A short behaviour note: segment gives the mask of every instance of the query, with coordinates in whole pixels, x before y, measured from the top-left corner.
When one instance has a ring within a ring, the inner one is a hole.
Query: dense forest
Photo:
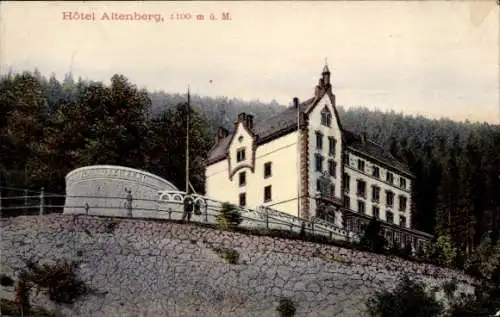
[[[186,94],[171,94],[141,90],[121,75],[112,76],[110,85],[80,79],[76,80],[69,74],[60,82],[54,75],[47,78],[36,71],[3,75],[0,82],[0,186],[37,189],[43,186],[47,192],[64,193],[64,177],[71,169],[92,164],[114,164],[147,170],[170,180],[180,188],[184,188]],[[444,119],[436,120],[368,109],[338,106],[344,128],[356,132],[366,132],[369,137],[408,163],[416,178],[413,188],[414,216],[413,222],[418,229],[439,235],[448,235],[460,250],[467,254],[480,244],[486,234],[497,235],[500,228],[500,126],[483,123],[459,122]],[[284,107],[277,103],[245,102],[237,99],[204,97],[193,95],[191,101],[191,180],[197,191],[204,192],[203,161],[213,142],[214,130],[220,125],[231,128],[238,113],[244,111],[255,115],[256,121],[279,112]]]

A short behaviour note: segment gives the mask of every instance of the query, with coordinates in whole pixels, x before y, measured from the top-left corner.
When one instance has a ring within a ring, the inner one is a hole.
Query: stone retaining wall
[[[290,297],[297,306],[297,316],[330,316],[356,317],[363,316],[365,300],[377,289],[394,287],[402,273],[423,281],[430,287],[441,287],[443,282],[455,279],[460,283],[457,292],[473,292],[472,279],[462,273],[425,264],[418,264],[400,259],[313,243],[219,231],[192,225],[134,219],[101,218],[89,216],[49,215],[45,216],[25,216],[2,220],[0,272],[13,277],[24,265],[23,258],[50,261],[61,259],[80,261],[78,274],[96,293],[83,298],[71,307],[58,307],[68,316],[197,316],[277,316],[275,310],[280,297]],[[234,249],[241,255],[237,265],[229,264],[212,249],[221,247]],[[52,310],[56,307],[39,294],[34,302]],[[4,298],[12,295],[12,289],[3,287],[1,294]]]

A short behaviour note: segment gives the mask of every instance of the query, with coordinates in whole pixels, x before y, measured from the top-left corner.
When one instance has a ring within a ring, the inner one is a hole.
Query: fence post
[[[43,215],[44,213],[44,189],[42,186],[40,194],[40,208],[39,215]]]
[[[208,203],[205,199],[205,223],[208,223]]]
[[[26,188],[24,191],[24,212],[26,213],[28,212],[27,207],[27,203],[28,191]]]

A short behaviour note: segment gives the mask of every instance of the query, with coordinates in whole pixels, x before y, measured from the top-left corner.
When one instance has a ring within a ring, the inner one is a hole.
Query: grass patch
[[[239,259],[239,253],[235,250],[227,248],[214,248],[213,250],[217,253],[218,253],[220,257],[224,259],[230,264],[237,264]]]

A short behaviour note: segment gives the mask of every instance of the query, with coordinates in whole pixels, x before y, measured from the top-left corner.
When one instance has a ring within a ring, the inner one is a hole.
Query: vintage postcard
[[[90,1],[0,2],[0,316],[135,317],[184,316],[193,317],[216,316],[457,317],[500,316],[500,125],[499,2],[494,0],[456,1]]]

